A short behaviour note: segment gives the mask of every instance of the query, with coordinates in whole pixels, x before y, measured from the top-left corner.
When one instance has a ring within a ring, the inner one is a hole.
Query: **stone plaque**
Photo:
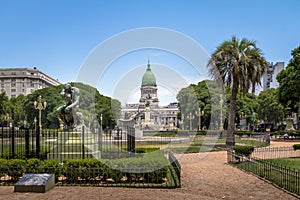
[[[55,186],[55,175],[53,174],[25,174],[14,186],[14,192],[31,192],[44,193],[51,189]]]

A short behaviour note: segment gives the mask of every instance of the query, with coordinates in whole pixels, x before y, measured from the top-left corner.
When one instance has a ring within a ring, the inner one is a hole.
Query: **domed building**
[[[157,88],[156,79],[150,67],[150,63],[148,62],[147,68],[142,78],[142,82],[140,90],[141,90],[141,97],[139,103],[139,107],[140,109],[144,109],[146,104],[148,103],[149,104],[151,108],[158,108],[159,102],[157,94]]]
[[[141,85],[141,96],[138,104],[128,104],[122,109],[121,114],[121,119],[133,119],[135,122],[135,126],[141,130],[153,130],[151,131],[160,130],[169,130],[176,129],[177,125],[177,114],[179,111],[178,107],[178,103],[171,103],[166,106],[159,106],[159,101],[157,93],[158,89],[155,76],[151,70],[150,64],[148,60],[147,68],[142,78]]]

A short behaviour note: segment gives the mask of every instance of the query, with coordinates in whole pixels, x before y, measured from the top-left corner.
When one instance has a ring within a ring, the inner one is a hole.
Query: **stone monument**
[[[14,192],[31,192],[44,193],[51,189],[55,187],[55,175],[53,174],[25,174],[14,186]]]
[[[58,139],[54,144],[51,150],[48,154],[48,159],[58,159],[60,162],[64,159],[72,158],[76,159],[81,158],[95,158],[99,159],[101,156],[99,149],[98,139],[96,134],[92,134],[92,131],[87,129],[84,124],[83,120],[82,113],[78,112],[80,96],[80,89],[69,84],[65,84],[63,89],[60,94],[67,104],[60,106],[57,110],[58,118],[62,121],[65,132],[58,135]]]
[[[80,91],[78,88],[74,87],[69,84],[65,84],[64,88],[61,92],[60,94],[65,101],[66,103],[65,105],[61,106],[57,109],[58,116],[65,126],[64,127],[65,130],[75,129],[77,128],[81,129],[83,125],[81,118],[82,114],[79,112],[77,112],[77,108],[79,107]]]

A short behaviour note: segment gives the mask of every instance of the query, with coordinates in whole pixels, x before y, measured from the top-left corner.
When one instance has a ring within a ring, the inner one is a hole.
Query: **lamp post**
[[[255,124],[256,118],[256,113],[254,112],[253,111],[252,115],[253,129],[254,130],[255,129],[255,125],[257,124]]]
[[[192,130],[192,121],[194,118],[194,117],[191,112],[188,117],[189,121],[190,121],[190,125],[189,129]]]
[[[41,111],[46,109],[46,101],[42,103],[42,99],[41,94],[38,99],[38,103],[37,101],[34,101],[34,105],[35,109],[39,110],[39,129],[41,135],[42,132],[42,125],[41,120],[42,116],[41,115]]]
[[[35,116],[34,121],[35,130],[36,130],[36,126],[37,120]]]
[[[7,113],[5,117],[5,119],[7,122],[7,127],[11,126],[10,125],[10,122],[11,118],[9,114]]]
[[[204,111],[202,110],[201,109],[199,106],[198,111],[196,111],[196,113],[198,117],[198,130],[202,130],[201,123],[201,115],[202,117],[204,115]]]
[[[103,126],[102,128],[103,121],[103,117],[101,112],[100,117],[100,133],[102,133],[102,130]]]
[[[184,114],[182,114],[182,120],[181,118],[182,124],[182,130],[184,130]]]
[[[220,94],[220,124],[219,128],[221,132],[223,129],[223,111],[222,106],[223,108],[223,101],[224,103],[222,94]]]

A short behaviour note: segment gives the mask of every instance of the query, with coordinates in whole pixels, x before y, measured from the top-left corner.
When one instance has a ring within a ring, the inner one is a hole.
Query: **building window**
[[[3,72],[1,72],[1,75],[5,75],[5,73]]]
[[[16,95],[11,95],[11,98],[16,98]]]
[[[2,87],[1,92],[5,92],[5,91]]]
[[[11,82],[16,82],[16,79],[11,79]]]
[[[11,92],[16,92],[16,89],[11,89]]]
[[[16,72],[12,72],[11,75],[16,75]]]
[[[2,79],[1,82],[4,82],[4,79]]]
[[[32,83],[31,82],[30,87],[34,87],[34,84]]]
[[[16,87],[16,83],[11,83],[11,87]]]
[[[1,84],[1,87],[4,87],[4,84]]]
[[[25,93],[25,89],[22,89],[22,92]]]

